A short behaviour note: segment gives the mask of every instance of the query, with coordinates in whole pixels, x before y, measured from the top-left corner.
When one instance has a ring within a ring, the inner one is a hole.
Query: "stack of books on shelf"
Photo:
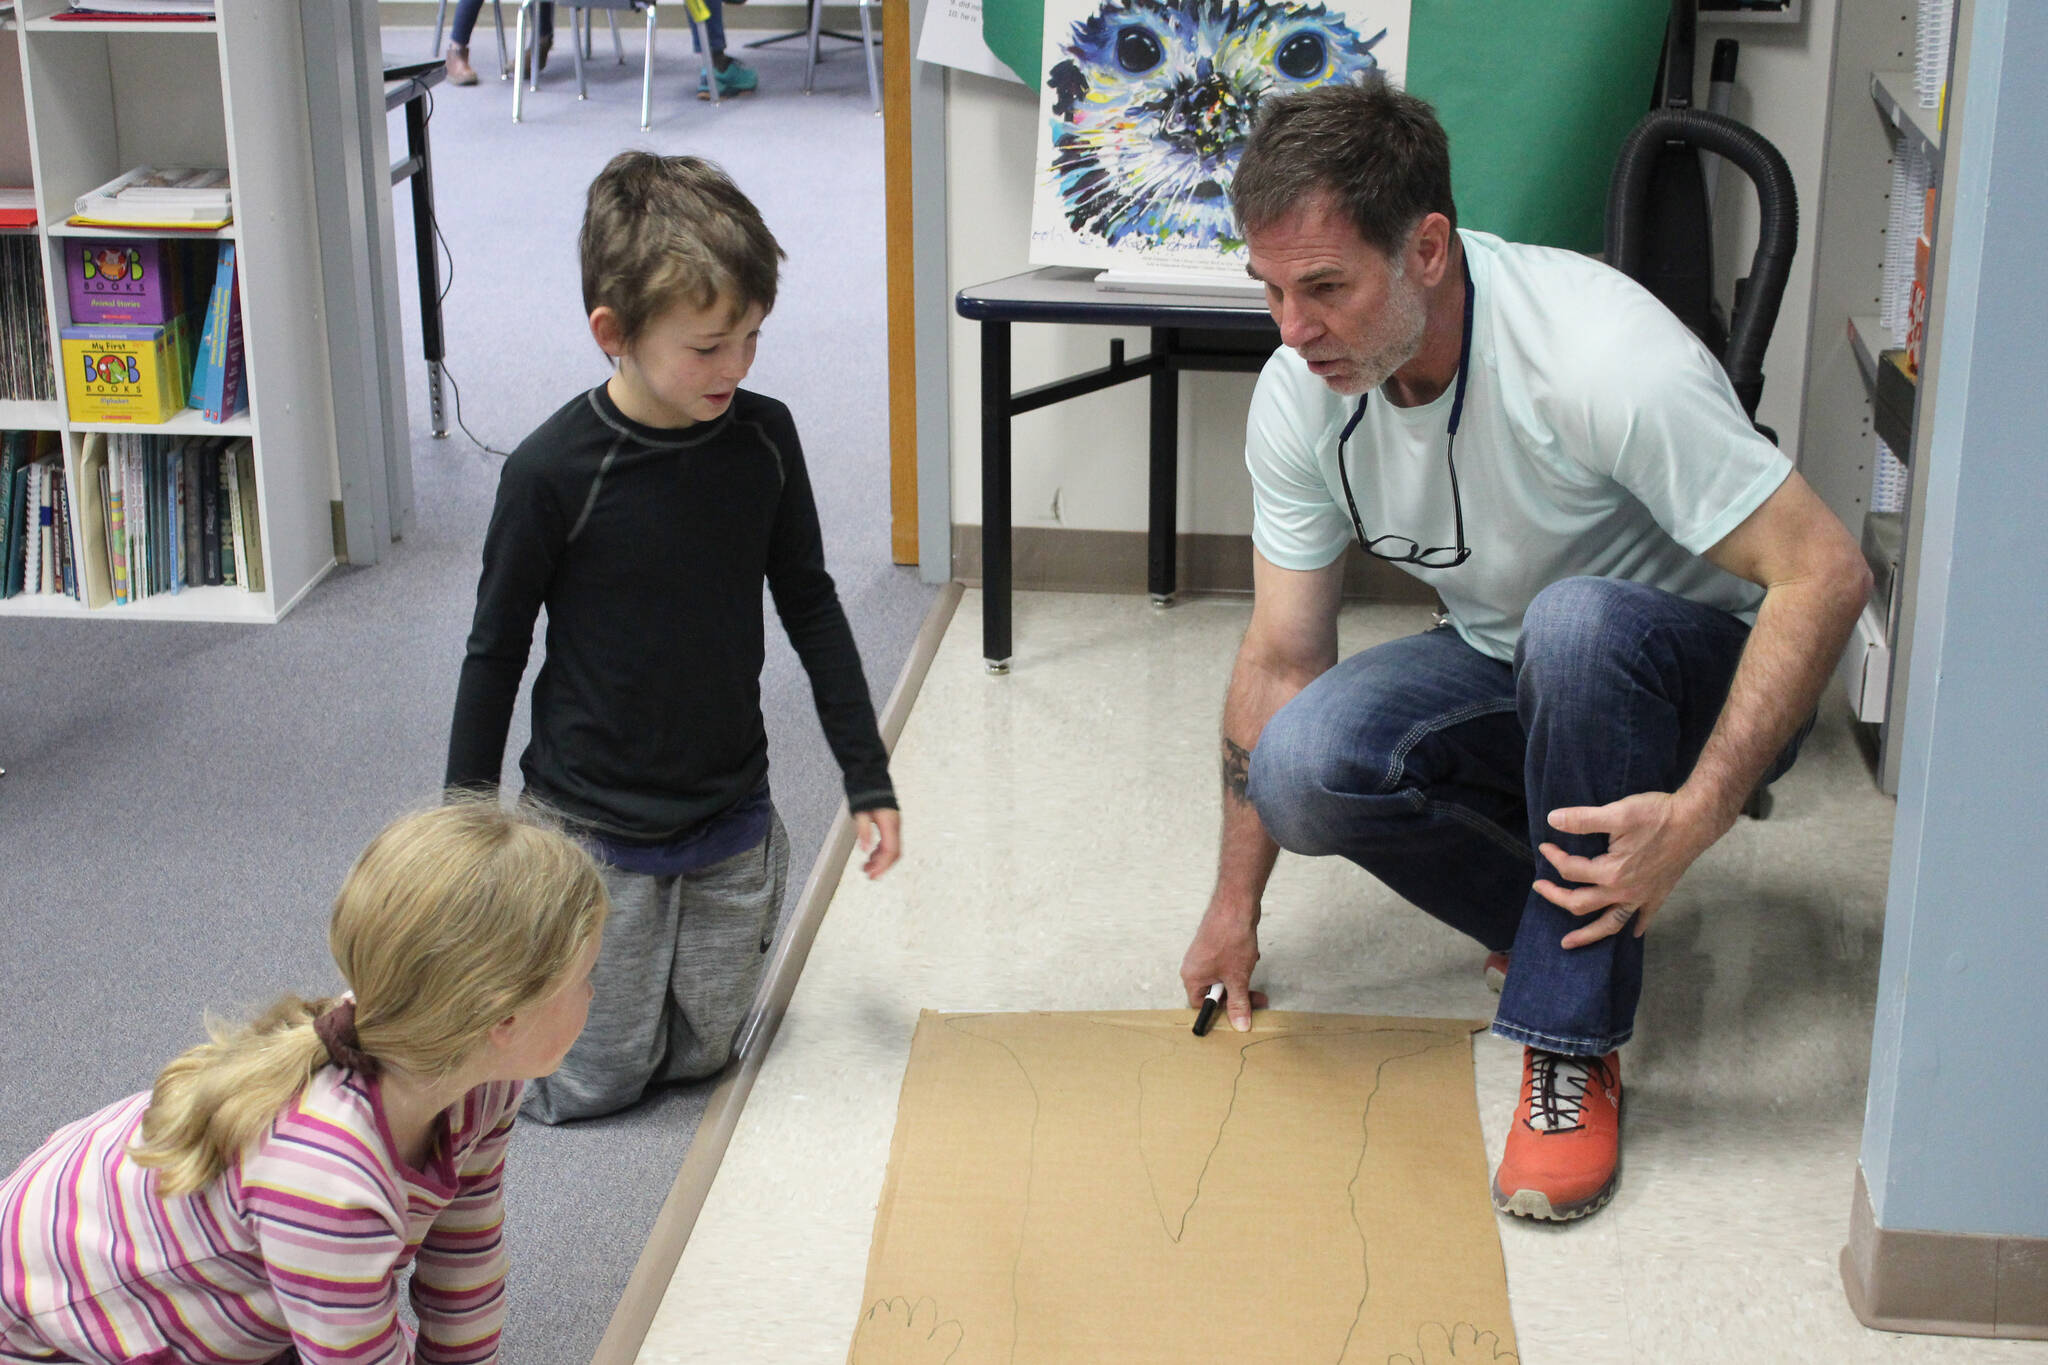
[[[81,589],[70,536],[72,508],[56,433],[47,432],[0,432],[0,493],[6,512],[4,528],[0,528],[0,556],[4,556],[4,574],[0,574],[0,596],[10,597],[23,593],[80,596]]]
[[[249,441],[210,437],[179,438],[128,433],[89,434],[80,463],[80,497],[89,605],[125,604],[190,587],[224,585],[262,592],[264,579],[253,450]]]
[[[151,238],[61,238],[72,325],[60,330],[68,411],[73,422],[160,424],[195,406],[210,422],[223,422],[238,414],[246,404],[237,264],[234,244]]]
[[[70,0],[70,8],[53,16],[62,19],[85,21],[144,20],[212,20],[215,16],[215,0]]]
[[[191,587],[228,586],[263,592],[264,572],[253,451],[247,439],[91,433],[78,464],[78,487],[68,487],[52,433],[12,433],[0,439],[0,465],[11,500],[5,547],[5,594],[65,594],[91,607],[128,604]]]
[[[158,168],[144,164],[77,198],[70,222],[77,225],[163,229],[216,229],[232,221],[232,191],[227,170],[220,168],[188,167]]]
[[[48,341],[43,262],[40,241],[31,236],[0,236],[0,400],[54,402],[56,395]]]
[[[35,227],[39,220],[36,196],[33,187],[5,186],[0,188],[0,229],[27,229]]]

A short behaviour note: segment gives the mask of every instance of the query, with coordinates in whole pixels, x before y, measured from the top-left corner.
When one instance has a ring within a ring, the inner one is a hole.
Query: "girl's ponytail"
[[[210,1017],[205,1021],[211,1041],[188,1050],[160,1072],[131,1153],[140,1164],[158,1169],[159,1192],[167,1197],[191,1193],[209,1184],[244,1147],[254,1140],[329,1058],[327,1049],[313,1023],[334,1001],[310,1002],[288,995],[246,1026],[232,1027]]]
[[[194,1192],[216,1178],[330,1060],[356,1069],[391,1068],[427,1081],[452,1076],[484,1044],[493,1025],[546,997],[601,928],[610,905],[595,863],[553,818],[531,808],[503,809],[494,798],[451,794],[445,805],[398,819],[373,839],[345,878],[330,922],[329,947],[354,997],[354,1007],[324,1020],[332,1042],[316,1026],[339,1001],[284,998],[252,1023],[235,1029],[208,1018],[209,1041],[184,1053],[161,1072],[131,1152],[139,1163],[158,1169],[159,1191],[167,1196]]]

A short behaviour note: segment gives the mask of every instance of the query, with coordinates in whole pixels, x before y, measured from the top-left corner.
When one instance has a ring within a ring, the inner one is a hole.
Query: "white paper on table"
[[[989,49],[983,35],[982,0],[930,0],[916,53],[918,60],[1020,83],[1025,83]]]

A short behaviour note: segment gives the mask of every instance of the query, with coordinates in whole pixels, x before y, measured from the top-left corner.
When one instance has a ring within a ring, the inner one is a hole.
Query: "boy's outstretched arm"
[[[770,431],[782,460],[784,482],[767,561],[768,584],[783,626],[809,678],[821,727],[843,774],[848,805],[855,818],[861,847],[868,856],[863,868],[870,877],[879,876],[901,856],[900,817],[883,744],[855,641],[826,565],[815,503],[793,423]]]

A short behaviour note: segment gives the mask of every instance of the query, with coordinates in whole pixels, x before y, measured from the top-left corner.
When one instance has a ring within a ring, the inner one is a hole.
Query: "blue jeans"
[[[1566,1054],[1602,1055],[1629,1039],[1641,990],[1644,943],[1629,928],[1568,952],[1559,942],[1584,922],[1532,891],[1538,876],[1567,885],[1534,849],[1545,840],[1583,857],[1605,852],[1606,835],[1566,836],[1547,827],[1546,814],[1560,807],[1602,805],[1642,791],[1675,791],[1691,770],[1719,715],[1749,632],[1738,618],[1644,585],[1602,578],[1572,578],[1539,592],[1526,614],[1512,665],[1488,658],[1445,627],[1362,651],[1317,678],[1269,721],[1251,757],[1248,793],[1270,835],[1289,852],[1348,857],[1430,915],[1513,958],[1492,1030],[1501,1037]],[[1807,730],[1803,727],[1767,772],[1767,782],[1789,769]]]
[[[466,47],[469,43],[484,0],[458,0],[449,35],[449,41],[456,45]],[[553,30],[554,8],[553,4],[541,4],[539,8],[538,24],[541,32],[551,34]]]
[[[707,0],[708,18],[700,25],[714,57],[723,55],[726,50],[726,40],[722,17],[722,0]],[[702,52],[702,45],[697,35],[697,26],[692,27],[693,51]]]

